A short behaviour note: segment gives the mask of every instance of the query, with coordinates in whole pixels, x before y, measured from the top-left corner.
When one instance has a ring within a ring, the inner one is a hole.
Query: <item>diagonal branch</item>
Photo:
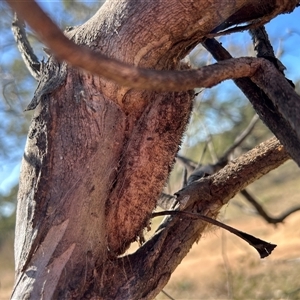
[[[253,29],[249,30],[249,32],[252,37],[254,48],[257,54],[257,57],[265,58],[266,59],[273,63],[276,68],[284,75],[284,71],[286,68],[282,63],[275,55],[274,51],[265,28],[264,26],[260,26],[260,27]],[[294,83],[290,80],[286,78],[286,79],[293,88],[295,88],[295,87]]]
[[[283,222],[288,216],[300,210],[300,206],[298,206],[292,207],[287,210],[277,217],[273,217],[269,215],[260,203],[255,199],[253,195],[252,195],[245,189],[241,191],[241,193],[249,203],[251,203],[255,208],[258,214],[266,221],[271,224],[275,224]]]
[[[184,170],[189,171],[190,175],[186,183],[190,184],[190,183],[203,177],[207,175],[212,175],[218,171],[228,163],[228,158],[231,153],[245,140],[252,131],[254,127],[259,119],[257,114],[255,114],[248,125],[236,138],[234,142],[224,153],[221,157],[215,164],[211,165],[200,165],[198,168],[196,163],[189,159],[185,157],[178,154],[176,155],[176,159],[180,161],[184,166]],[[157,205],[166,210],[173,206],[175,202],[175,196],[162,193],[157,201]]]
[[[280,1],[280,3],[275,4],[276,1],[273,1],[273,3],[268,3],[268,1],[253,0],[249,3],[245,3],[243,7],[232,15],[211,32],[213,33],[207,37],[214,37],[222,35],[251,29],[256,28],[262,25],[267,23],[277,15],[282,12],[283,5],[285,6],[286,12],[290,12],[297,6],[299,6],[298,0],[294,1]],[[268,6],[273,4],[275,9],[271,12],[268,12]],[[245,24],[247,25],[237,26],[241,24]]]
[[[231,59],[229,53],[225,49],[221,51],[214,49],[222,47],[212,40],[207,39],[204,43],[208,50],[214,53],[223,53],[216,59],[221,60],[228,59],[217,64],[204,67],[198,70],[182,71],[161,71],[136,68],[87,49],[79,46],[66,38],[60,30],[33,0],[26,2],[7,0],[11,7],[17,11],[44,40],[57,57],[75,66],[115,81],[119,84],[140,89],[163,91],[180,91],[187,90],[197,87],[211,87],[226,79],[234,79],[250,100],[259,114],[273,132],[282,142],[296,162],[300,165],[300,150],[297,146],[300,141],[300,98],[289,83],[273,64],[263,58],[243,58]],[[266,101],[261,101],[262,96]],[[250,79],[240,77],[250,77]]]
[[[257,114],[255,114],[248,125],[236,138],[233,143],[224,153],[220,159],[218,159],[219,164],[224,161],[228,161],[228,158],[231,153],[247,138],[254,128],[259,119],[259,118]]]
[[[264,258],[270,255],[277,245],[272,244],[259,239],[247,233],[243,232],[221,222],[203,215],[196,213],[174,210],[165,210],[167,211],[156,212],[152,214],[152,217],[155,217],[169,215],[173,216],[178,214],[182,214],[192,218],[200,219],[206,222],[207,222],[224,229],[239,237],[245,241],[250,245],[256,249],[260,255],[260,258]]]
[[[114,265],[115,269],[111,269],[112,265],[111,262],[108,267],[116,275],[120,281],[120,288],[115,293],[115,299],[123,299],[127,297],[133,299],[138,298],[137,295],[145,295],[143,299],[152,299],[163,287],[168,281],[172,273],[189,251],[193,244],[198,241],[207,226],[207,222],[180,215],[176,215],[169,218],[155,235],[133,254],[118,258]],[[187,199],[186,205],[181,207],[182,210],[189,212],[196,211],[202,215],[215,219],[219,211],[234,195],[243,189],[249,184],[283,163],[290,157],[277,139],[273,138],[256,147],[247,153],[232,161],[219,172],[209,177],[207,177],[193,183],[177,193],[179,201]],[[104,293],[112,294],[111,288],[108,282],[103,282]],[[145,282],[147,282],[147,290],[145,290]]]
[[[248,125],[236,138],[234,142],[224,153],[217,161],[216,163],[207,165],[201,165],[193,170],[188,179],[188,184],[205,176],[214,174],[215,173],[225,166],[228,162],[229,155],[241,144],[252,131],[255,125],[259,119],[256,113]]]
[[[267,141],[259,145],[240,157],[231,161],[227,165],[214,175],[201,179],[192,183],[185,188],[176,193],[179,203],[183,200],[184,204],[181,208],[182,209],[193,206],[201,196],[199,193],[198,188],[206,182],[209,181],[209,188],[204,195],[209,196],[209,199],[216,197],[224,204],[228,202],[235,194],[251,183],[275,168],[275,162],[277,167],[287,160],[289,156],[284,148],[276,138],[272,138]],[[185,200],[186,196],[190,196],[188,200]]]
[[[261,27],[254,29],[249,30],[249,32],[251,36],[253,41],[254,49],[257,53],[257,57],[261,57],[265,58],[269,60],[276,66],[278,70],[282,72],[286,69],[284,65],[275,57],[275,54],[272,46],[269,40],[269,39],[268,35],[264,26],[261,26]]]
[[[241,78],[234,81],[235,83],[247,97],[262,120],[282,143],[295,161],[300,165],[300,150],[298,146],[300,141],[300,134],[299,130],[300,126],[300,120],[298,116],[300,115],[300,99],[290,84],[282,74],[277,69],[273,76],[271,76],[267,69],[261,69],[253,78]],[[203,45],[213,56],[218,61],[229,60],[232,57],[228,51],[219,43],[214,39],[206,39]],[[272,68],[276,68],[270,62],[264,66],[269,69],[268,64],[272,65]]]
[[[14,19],[12,23],[12,31],[19,50],[22,56],[24,62],[27,68],[33,77],[38,81],[40,77],[41,65],[38,59],[34,53],[32,48],[27,38],[27,36],[25,30],[25,23],[19,19],[17,15],[15,13]]]

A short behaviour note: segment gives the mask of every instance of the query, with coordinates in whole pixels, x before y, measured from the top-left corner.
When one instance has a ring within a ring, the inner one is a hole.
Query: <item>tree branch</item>
[[[8,4],[32,27],[51,50],[59,59],[64,60],[74,66],[85,70],[114,81],[121,85],[144,90],[169,91],[184,91],[199,87],[211,87],[227,79],[234,79],[244,77],[252,77],[258,73],[262,73],[263,76],[270,77],[276,76],[273,71],[273,66],[264,60],[251,58],[241,58],[227,61],[209,66],[204,67],[198,70],[180,71],[161,71],[137,68],[108,57],[77,45],[67,38],[54,23],[33,0],[29,0],[26,2],[11,0],[7,0]],[[267,84],[265,83],[262,88]]]
[[[207,226],[207,222],[180,215],[176,215],[167,219],[155,235],[133,254],[118,258],[113,267],[111,261],[107,267],[117,276],[120,283],[119,291],[112,291],[112,288],[108,283],[102,282],[103,294],[114,295],[114,299],[123,299],[127,297],[133,299],[137,298],[137,295],[144,295],[142,299],[153,299],[155,295],[159,292],[168,281],[172,273],[189,251],[194,242],[198,241]],[[188,212],[196,211],[202,215],[215,219],[220,209],[224,205],[237,193],[243,189],[249,184],[283,163],[290,157],[277,139],[273,138],[256,147],[247,153],[231,162],[216,174],[202,179],[193,183],[177,193],[179,202],[183,202],[184,199],[188,199],[185,206],[181,205],[181,209]],[[144,282],[147,282],[147,291],[145,288]]]
[[[164,216],[169,215],[173,216],[179,214],[181,214],[192,218],[199,219],[224,229],[239,237],[245,241],[257,250],[260,256],[260,258],[264,258],[270,255],[277,245],[271,244],[262,240],[259,239],[247,233],[243,232],[216,220],[200,214],[190,212],[174,210],[168,210],[166,211],[156,212],[152,214],[152,217]]]
[[[271,2],[265,1],[263,2],[259,0],[253,0],[247,3],[231,16],[214,29],[212,33],[214,33],[207,37],[213,37],[231,33],[255,28],[267,23],[273,18],[280,13],[282,13],[282,8],[285,7],[285,12],[289,12],[293,10],[298,4],[298,0],[290,1],[280,1],[280,3],[276,3],[276,1]],[[274,4],[274,9],[270,11],[270,7]],[[246,24],[245,26],[236,26],[237,24]],[[228,30],[224,31],[226,28],[230,28]],[[215,34],[215,36],[212,35]]]
[[[287,160],[289,156],[279,141],[273,138],[256,147],[240,157],[230,162],[217,173],[194,182],[189,185],[177,193],[179,203],[183,202],[185,205],[181,205],[181,209],[194,205],[199,200],[197,200],[200,196],[199,191],[197,191],[197,185],[201,186],[201,182],[211,181],[209,191],[204,194],[209,194],[209,198],[216,196],[224,204],[247,185],[264,175],[274,168],[274,159],[277,163],[277,167]],[[185,198],[189,195],[189,199]],[[258,164],[262,164],[259,167]]]
[[[224,153],[218,160],[215,164],[202,165],[198,166],[200,167],[194,168],[194,170],[190,175],[187,183],[189,184],[196,180],[197,180],[205,176],[214,174],[215,173],[225,166],[228,162],[228,158],[230,154],[234,151],[234,149],[240,145],[252,131],[255,125],[259,119],[256,113],[248,125],[239,136],[237,136],[234,142]]]
[[[266,31],[264,26],[262,26],[257,28],[249,30],[250,34],[252,37],[253,42],[254,46],[254,49],[257,53],[257,57],[265,58],[266,59],[273,63],[276,68],[284,75],[284,71],[286,68],[278,58],[276,58],[273,48],[269,40],[268,35]],[[295,88],[295,86],[293,82],[287,78],[286,79],[293,88]]]
[[[25,24],[23,21],[19,20],[17,14],[15,14],[14,19],[12,23],[12,31],[19,50],[22,56],[24,62],[27,68],[33,77],[38,81],[40,77],[41,65],[38,59],[34,53],[32,48],[27,38],[27,36],[25,30]]]
[[[249,32],[252,38],[254,46],[254,49],[257,53],[257,57],[261,57],[265,58],[269,60],[276,66],[278,70],[284,74],[283,72],[286,68],[285,67],[275,56],[275,54],[272,46],[269,40],[269,38],[264,26],[261,26],[261,27],[254,29],[249,30]]]
[[[276,70],[277,75],[269,76],[267,68],[265,71],[260,70],[251,78],[242,78],[234,80],[235,84],[239,87],[249,100],[260,117],[275,135],[283,144],[294,160],[300,165],[300,150],[298,146],[300,141],[299,123],[300,107],[300,99],[284,76],[280,72]],[[217,61],[228,60],[233,56],[214,39],[208,39],[203,42],[203,46],[210,52]]]
[[[296,206],[291,208],[287,210],[277,217],[273,217],[268,214],[260,203],[245,189],[241,191],[241,193],[249,203],[251,203],[255,208],[258,214],[267,222],[271,224],[277,224],[282,222],[290,215],[295,212],[300,210],[300,206]]]
[[[234,150],[237,147],[241,144],[252,131],[259,118],[257,114],[255,114],[248,125],[236,138],[234,142],[224,153],[218,161],[214,164],[205,165],[201,165],[197,167],[197,164],[191,160],[187,158],[177,154],[176,159],[181,162],[184,166],[184,170],[189,172],[190,174],[184,185],[189,184],[207,175],[212,175],[218,171],[228,163],[228,157]],[[162,193],[157,201],[157,205],[166,210],[170,208],[174,204],[175,196]]]
[[[254,128],[259,119],[258,115],[256,114],[255,114],[248,125],[235,139],[233,143],[224,153],[221,158],[217,159],[219,164],[224,161],[228,161],[228,158],[231,153],[247,138]]]

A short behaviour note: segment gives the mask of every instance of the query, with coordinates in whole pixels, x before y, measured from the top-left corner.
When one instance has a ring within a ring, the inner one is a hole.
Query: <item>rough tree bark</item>
[[[192,108],[193,91],[165,92],[138,90],[122,86],[101,77],[73,68],[52,55],[41,71],[41,78],[34,98],[37,105],[29,131],[22,167],[18,200],[15,249],[16,261],[16,280],[12,299],[81,299],[85,298],[104,299],[150,299],[157,295],[206,226],[203,222],[181,217],[170,218],[157,234],[133,255],[119,257],[147,226],[170,171]],[[186,67],[179,62],[192,48],[219,29],[244,22],[259,19],[263,24],[280,13],[292,11],[299,1],[264,1],[243,0],[227,1],[189,1],[170,0],[162,1],[110,0],[86,23],[66,33],[74,42],[131,65],[159,70],[179,70]],[[220,208],[236,193],[248,184],[285,161],[290,157],[277,140],[271,140],[230,165],[215,175],[193,185],[178,196],[187,193],[192,200],[188,209],[196,209],[207,216],[216,217]],[[15,1],[10,0],[12,7]]]

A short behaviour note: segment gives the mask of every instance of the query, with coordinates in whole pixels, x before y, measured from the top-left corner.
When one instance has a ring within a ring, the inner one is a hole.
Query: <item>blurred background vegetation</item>
[[[276,233],[283,236],[277,237],[283,244],[283,250],[278,250],[279,258],[268,260],[264,266],[256,255],[244,245],[232,251],[235,246],[241,242],[223,232],[211,230],[199,246],[194,247],[191,253],[175,272],[165,290],[175,299],[300,299],[300,285],[297,280],[299,276],[300,250],[299,233],[296,222],[300,220],[296,213],[290,218],[293,222],[278,226],[276,230],[261,219],[243,197],[238,194],[223,211],[220,218],[247,232],[254,230],[259,236],[276,243]],[[2,0],[0,6],[0,84],[1,88],[0,99],[0,155],[0,299],[8,299],[10,294],[13,282],[13,241],[19,169],[32,112],[23,112],[32,97],[37,83],[28,72],[17,49],[11,31],[12,13]],[[199,164],[214,163],[233,142],[238,135],[246,128],[255,113],[246,98],[231,82],[225,82],[212,89],[198,90],[193,113],[179,153]],[[293,162],[289,162],[277,170],[250,186],[250,190],[272,214],[276,215],[293,205],[299,204],[300,186],[300,173],[298,168]],[[278,17],[267,26],[276,54],[287,67],[287,77],[294,81],[297,91],[300,91],[300,80],[299,64],[300,54],[297,46],[300,41],[300,35],[291,19],[297,23],[300,16],[299,9],[290,16]],[[62,29],[81,24],[90,18],[104,1],[88,1],[63,0],[59,1],[39,1],[41,5]],[[235,57],[249,55],[254,56],[250,37],[246,32],[220,38],[222,43]],[[272,135],[260,120],[252,132],[232,156],[237,156],[249,150]],[[193,67],[197,68],[214,62],[213,58],[200,46],[193,50],[187,59]],[[176,163],[167,192],[173,193],[181,188],[183,170],[182,165]],[[27,27],[28,36],[36,54],[40,60],[47,60],[47,56],[40,41],[31,30]],[[157,299],[170,299],[166,294],[161,293]],[[291,263],[281,263],[290,259]],[[282,239],[287,235],[289,239]],[[287,233],[289,227],[291,232]]]

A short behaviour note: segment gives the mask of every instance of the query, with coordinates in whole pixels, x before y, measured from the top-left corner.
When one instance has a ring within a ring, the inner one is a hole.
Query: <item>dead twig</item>
[[[282,63],[275,55],[273,48],[268,36],[267,31],[266,31],[264,26],[260,26],[260,27],[254,29],[250,29],[249,32],[252,38],[254,46],[254,50],[256,51],[257,55],[257,57],[264,58],[268,60],[273,63],[276,68],[284,75],[284,70],[286,70],[286,68]],[[286,80],[290,83],[293,88],[295,88],[295,86],[292,81],[286,78]]]
[[[173,297],[163,290],[161,292],[170,299],[173,300],[175,300]]]
[[[236,229],[209,217],[196,213],[189,212],[185,211],[180,211],[174,210],[172,211],[168,211],[156,212],[152,213],[152,218],[160,216],[172,215],[176,215],[180,214],[193,218],[200,219],[206,222],[210,223],[214,225],[222,228],[234,234],[242,239],[257,250],[260,256],[260,258],[264,258],[270,255],[277,245],[269,243],[265,241],[259,239],[249,234]]]
[[[181,155],[177,154],[176,156],[176,160],[177,160],[183,164],[189,172],[191,172],[197,167],[197,163],[190,159]]]
[[[36,55],[35,55],[31,46],[27,38],[26,32],[25,29],[25,24],[23,21],[18,18],[17,14],[14,14],[14,19],[12,23],[12,32],[24,62],[27,68],[33,77],[37,80],[40,78],[41,64],[38,59]]]
[[[300,206],[297,206],[290,208],[279,216],[278,217],[274,217],[270,216],[259,202],[255,199],[253,195],[252,195],[245,189],[240,192],[248,202],[252,204],[255,208],[258,214],[266,221],[271,224],[276,224],[281,223],[290,215],[300,210]]]
[[[259,118],[257,114],[255,114],[251,120],[246,128],[235,138],[234,142],[224,153],[218,160],[218,162],[219,164],[224,161],[228,161],[228,157],[250,134],[259,120]]]
[[[214,174],[222,168],[228,163],[229,155],[247,138],[254,128],[259,119],[258,115],[254,115],[252,119],[248,125],[236,138],[234,142],[214,164],[202,165],[194,169],[194,170],[189,177],[187,183],[189,184],[196,180],[197,180],[205,176]]]

